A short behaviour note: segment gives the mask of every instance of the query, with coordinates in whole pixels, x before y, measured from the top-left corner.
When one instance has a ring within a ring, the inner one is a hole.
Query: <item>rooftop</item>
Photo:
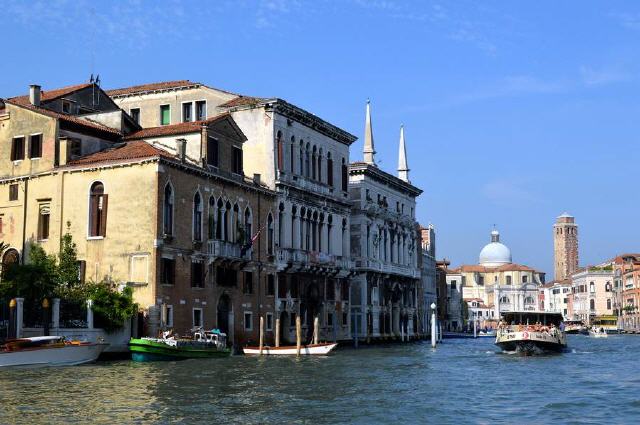
[[[143,141],[132,141],[118,144],[111,148],[80,158],[68,162],[68,165],[84,165],[98,163],[118,162],[128,160],[156,157],[174,158],[171,154],[166,151],[155,147],[150,144]]]

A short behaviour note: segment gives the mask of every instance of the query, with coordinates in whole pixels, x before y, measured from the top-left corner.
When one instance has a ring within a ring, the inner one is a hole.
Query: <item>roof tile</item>
[[[171,158],[175,158],[170,153],[143,141],[133,141],[119,144],[111,148],[80,158],[68,162],[68,165],[82,165],[100,163],[117,162],[127,160],[158,157]]]

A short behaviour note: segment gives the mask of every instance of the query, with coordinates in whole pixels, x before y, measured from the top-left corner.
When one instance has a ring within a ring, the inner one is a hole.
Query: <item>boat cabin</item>
[[[558,328],[563,321],[563,317],[561,313],[540,312],[534,311],[524,311],[522,312],[505,312],[502,316],[502,321],[507,325],[533,325],[539,323],[545,326],[555,325]]]

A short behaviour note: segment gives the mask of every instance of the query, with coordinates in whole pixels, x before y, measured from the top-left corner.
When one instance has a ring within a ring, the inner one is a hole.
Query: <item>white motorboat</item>
[[[589,329],[589,335],[590,337],[599,338],[607,338],[608,336],[606,330],[603,328],[594,326]]]
[[[64,336],[44,336],[40,337],[24,338],[10,340],[0,347],[0,368],[19,367],[72,366],[92,362],[96,360],[102,352],[109,344],[78,341],[66,341]]]
[[[297,356],[297,347],[295,346],[288,346],[274,347],[264,346],[262,349],[262,353],[260,353],[260,348],[255,346],[249,347],[244,347],[243,350],[244,354],[251,355],[276,355]],[[327,355],[337,347],[338,343],[322,343],[318,344],[301,345],[300,355]]]
[[[512,312],[504,313],[501,323],[499,326],[495,342],[502,350],[520,352],[526,354],[534,354],[549,351],[562,352],[567,346],[567,341],[562,323],[563,319],[562,315],[558,313],[553,313],[530,311],[525,312]]]

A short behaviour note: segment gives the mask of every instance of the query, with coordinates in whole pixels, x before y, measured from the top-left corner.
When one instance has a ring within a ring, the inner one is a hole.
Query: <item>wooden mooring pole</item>
[[[259,348],[259,354],[261,355],[263,354],[264,336],[264,317],[262,316],[261,315],[260,319]]]
[[[319,325],[319,318],[316,316],[314,319],[314,333],[313,344],[318,344],[319,342],[319,330],[320,332]]]
[[[301,350],[301,341],[302,335],[301,324],[301,320],[299,315],[296,315],[296,350],[297,356],[300,356]]]
[[[280,318],[276,319],[275,341],[275,347],[279,347],[280,345]]]

